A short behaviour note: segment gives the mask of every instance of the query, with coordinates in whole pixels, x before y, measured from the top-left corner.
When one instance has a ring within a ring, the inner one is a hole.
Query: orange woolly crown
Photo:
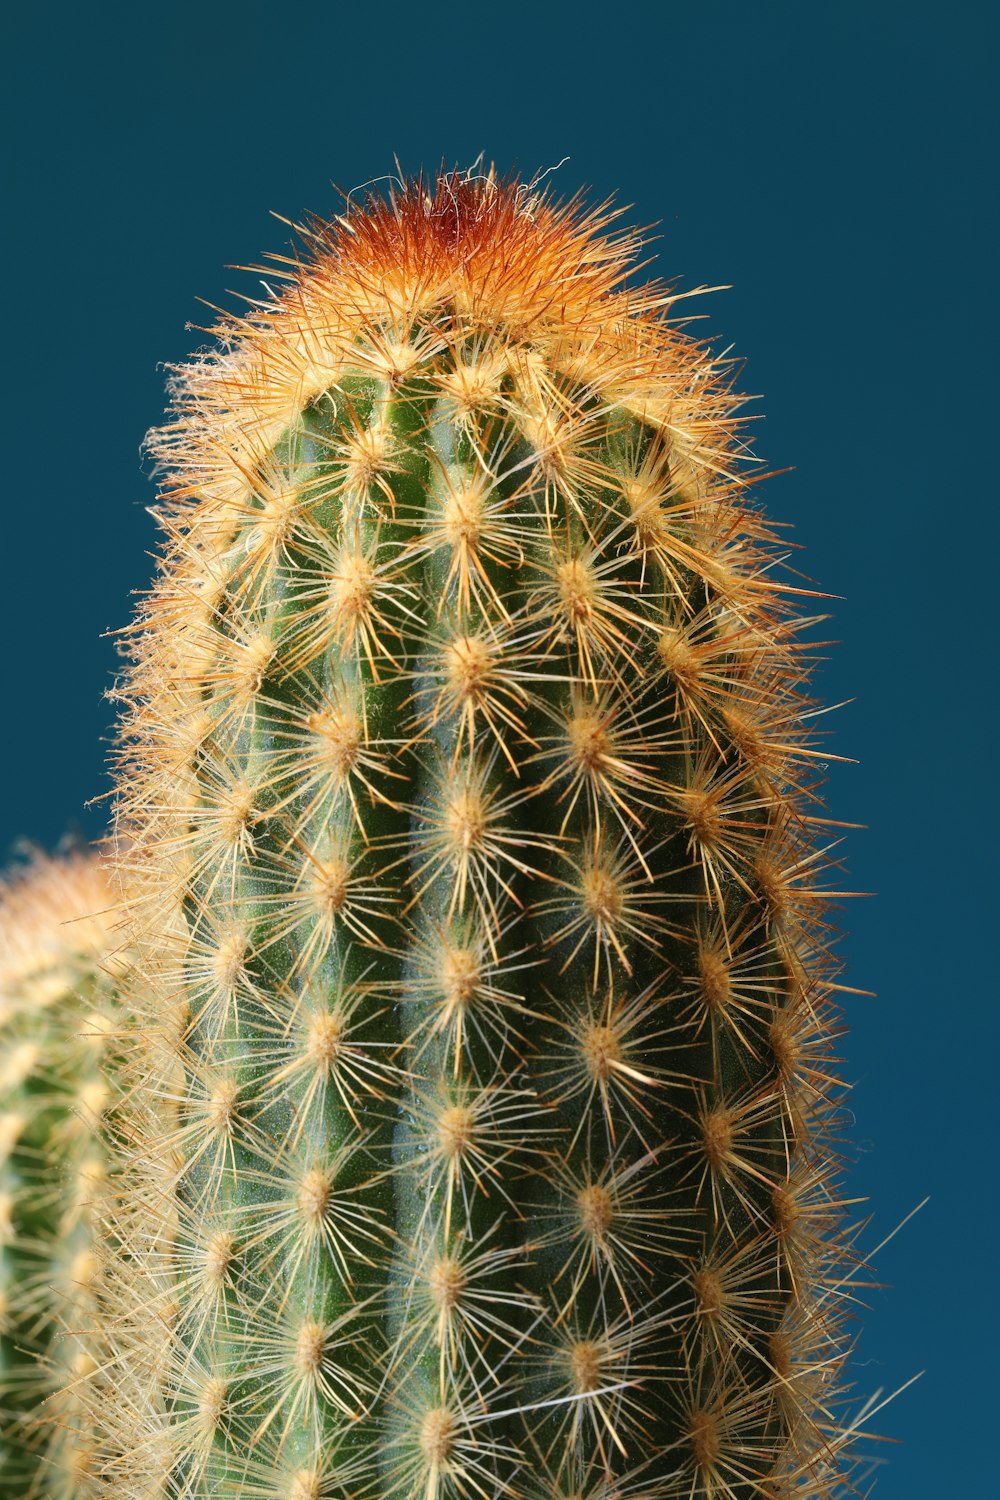
[[[610,232],[621,211],[608,201],[587,209],[580,192],[564,202],[513,175],[501,179],[491,170],[481,176],[452,172],[400,182],[385,197],[371,189],[333,220],[311,219],[297,228],[307,251],[270,257],[271,266],[245,268],[287,284],[243,317],[227,316],[209,331],[222,346],[173,373],[173,421],[150,437],[150,450],[177,479],[176,500],[194,485],[202,498],[232,499],[243,487],[233,468],[244,474],[261,461],[297,414],[338,379],[346,366],[367,362],[377,376],[402,379],[441,336],[439,317],[446,306],[465,334],[485,336],[503,325],[508,339],[540,363],[586,384],[597,395],[668,431],[676,462],[683,455],[702,475],[720,472],[733,481],[739,421],[725,369],[669,315],[680,295],[661,280],[632,288],[627,278],[642,266],[640,231]]]

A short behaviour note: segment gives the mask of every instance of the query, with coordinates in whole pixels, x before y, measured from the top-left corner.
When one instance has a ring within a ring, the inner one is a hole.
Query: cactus
[[[60,858],[33,857],[0,888],[0,1485],[2,1500],[78,1500],[84,1493],[93,1448],[76,1390],[95,1362],[88,1342],[94,1320],[98,1258],[95,1244],[96,1204],[106,1178],[106,1148],[100,1124],[110,1093],[102,1068],[114,1029],[110,892],[98,855],[76,851]]]
[[[780,582],[781,548],[754,504],[730,372],[676,322],[669,288],[629,284],[639,242],[598,210],[489,174],[418,180],[303,230],[308,252],[275,263],[285,287],[219,327],[221,346],[176,374],[173,418],[151,442],[166,478],[161,574],[133,631],[119,772],[120,874],[139,962],[147,1060],[136,1066],[125,1197],[107,1270],[114,1342],[92,1399],[112,1416],[106,1492],[178,1498],[725,1497],[829,1496],[849,1471],[842,1289],[853,1262],[840,1199],[833,1041],[838,1030],[827,838],[799,588]]]

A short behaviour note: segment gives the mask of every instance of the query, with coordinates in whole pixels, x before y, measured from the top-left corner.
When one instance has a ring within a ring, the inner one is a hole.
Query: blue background
[[[103,827],[104,758],[114,712],[103,698],[117,665],[111,630],[130,618],[129,594],[147,583],[155,534],[138,446],[163,407],[163,363],[184,358],[201,340],[184,325],[211,321],[197,298],[236,307],[227,287],[253,293],[252,277],[225,269],[287,246],[288,229],[269,215],[335,210],[331,179],[347,189],[393,168],[488,159],[528,174],[559,163],[557,191],[616,192],[636,223],[659,220],[658,274],[732,289],[699,299],[700,331],[746,359],[740,388],[763,395],[754,446],[771,467],[795,467],[766,486],[769,513],[793,524],[806,571],[832,594],[837,645],[818,685],[827,703],[854,700],[833,716],[833,750],[861,761],[830,772],[831,814],[868,826],[847,838],[849,882],[876,895],[846,912],[848,981],[879,996],[850,999],[844,1074],[854,1082],[851,1190],[872,1200],[871,1248],[929,1194],[930,1202],[876,1257],[888,1289],[870,1294],[855,1374],[862,1393],[928,1372],[873,1424],[902,1445],[877,1444],[876,1496],[920,1500],[989,1493],[996,1334],[995,967],[988,926],[995,893],[995,437],[996,122],[987,103],[997,51],[997,10],[985,3],[631,3],[432,3],[409,7],[174,0],[166,5],[25,5],[7,21],[2,106],[10,152],[3,251],[4,504],[0,852],[24,834],[50,847],[70,825],[92,837]]]

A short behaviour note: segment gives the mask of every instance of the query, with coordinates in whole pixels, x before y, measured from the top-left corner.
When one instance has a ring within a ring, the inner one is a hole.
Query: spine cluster
[[[88,1494],[95,1444],[79,1389],[95,1367],[98,1254],[97,1215],[107,1184],[107,1144],[103,1121],[111,1096],[105,1068],[112,1051],[115,1022],[110,955],[113,946],[109,887],[97,856],[81,853],[55,859],[35,858],[0,886],[0,1496],[5,1500],[79,1500]]]
[[[512,182],[443,178],[309,231],[315,252],[272,305],[224,330],[225,348],[179,376],[174,420],[156,442],[170,479],[162,575],[135,630],[121,773],[122,881],[130,906],[142,1048],[131,1068],[106,1281],[113,1334],[90,1397],[111,1427],[102,1469],[109,1495],[276,1500],[597,1497],[736,1500],[833,1494],[842,1468],[840,1287],[849,1253],[839,1225],[832,1039],[836,1034],[825,849],[798,594],[776,581],[777,547],[741,473],[736,402],[706,352],[673,323],[663,287],[627,288],[635,245],[575,203],[562,208]]]

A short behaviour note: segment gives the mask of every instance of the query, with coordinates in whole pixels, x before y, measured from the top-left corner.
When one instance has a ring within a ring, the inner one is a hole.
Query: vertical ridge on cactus
[[[162,572],[134,629],[120,772],[121,880],[129,902],[144,1050],[135,1072],[121,1202],[107,1267],[113,1346],[90,1393],[113,1428],[104,1467],[107,1492],[178,1497],[712,1496],[831,1495],[848,1469],[842,1285],[853,1254],[841,1225],[833,1039],[837,1032],[827,841],[798,589],[780,583],[777,539],[752,501],[740,421],[726,371],[674,319],[670,289],[630,283],[639,244],[607,209],[560,203],[517,180],[444,174],[305,227],[306,253],[270,269],[285,287],[219,328],[220,347],[176,374],[173,418],[152,443],[166,477]]]
[[[86,1491],[95,1445],[76,1389],[92,1367],[98,1255],[95,1240],[97,1205],[107,1182],[107,1146],[100,1122],[111,1097],[103,1068],[114,1031],[111,892],[98,854],[78,851],[52,859],[38,856],[9,874],[0,888],[0,1496],[10,1500],[78,1500]]]

